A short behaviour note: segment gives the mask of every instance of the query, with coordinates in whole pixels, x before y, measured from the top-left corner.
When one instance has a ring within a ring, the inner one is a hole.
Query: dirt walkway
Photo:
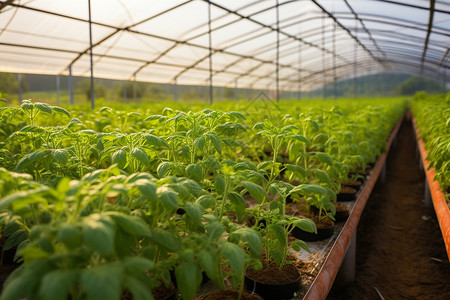
[[[410,122],[404,122],[400,130],[397,144],[391,151],[387,161],[386,183],[378,182],[373,191],[361,219],[357,234],[356,275],[356,282],[344,291],[339,292],[333,291],[333,296],[329,295],[329,300],[348,299],[382,299],[376,290],[386,299],[450,299],[450,267],[439,227],[433,211],[426,208],[423,202],[424,196],[424,172],[420,170],[415,151],[415,140]]]

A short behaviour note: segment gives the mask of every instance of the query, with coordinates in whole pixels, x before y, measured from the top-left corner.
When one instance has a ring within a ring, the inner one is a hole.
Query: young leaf
[[[249,192],[251,196],[257,200],[259,202],[261,202],[268,198],[266,191],[260,186],[252,182],[247,181],[243,181],[242,183],[245,189]]]
[[[1,298],[3,300],[11,300],[22,299],[24,295],[27,295],[34,292],[34,288],[38,285],[42,275],[50,271],[54,267],[49,260],[35,260],[30,263],[27,267],[21,270],[20,276],[11,276],[12,278],[7,281],[2,291]]]
[[[235,244],[227,242],[222,243],[222,249],[223,255],[227,260],[234,273],[232,280],[233,288],[240,284],[240,279],[242,275],[245,270],[245,256],[243,251],[240,247]]]
[[[120,149],[113,153],[112,158],[112,164],[117,164],[120,169],[124,169],[126,167],[127,163],[127,155],[125,151],[121,149]]]
[[[20,160],[15,169],[16,171],[21,172],[23,171],[30,166],[35,162],[43,158],[51,153],[51,150],[47,149],[45,150],[39,150],[32,153],[26,155]]]
[[[229,235],[228,241],[229,241],[236,244],[241,240],[247,244],[249,246],[250,250],[254,256],[258,256],[261,254],[262,248],[262,242],[261,237],[258,232],[253,229],[243,227],[236,230]]]
[[[301,247],[302,248],[308,252],[310,252],[310,250],[308,246],[304,241],[300,240],[293,240],[290,245],[294,250],[298,252],[301,251]]]
[[[131,276],[126,276],[126,274],[123,280],[124,285],[131,293],[133,298],[131,299],[136,300],[154,300],[150,287],[148,283],[144,283],[137,279]]]
[[[215,179],[214,181],[214,185],[216,189],[216,192],[220,195],[222,195],[223,194],[225,190],[225,186],[226,184],[225,180],[222,175],[218,175]]]
[[[210,251],[204,249],[199,251],[198,258],[201,266],[206,273],[209,278],[220,287],[224,285],[223,280],[223,279],[219,274],[218,270],[219,268],[218,263],[219,263],[213,256]]]
[[[321,170],[316,170],[315,173],[316,177],[320,180],[320,182],[326,183],[329,187],[331,185],[331,181],[327,173]]]
[[[287,247],[286,232],[282,225],[277,223],[274,223],[269,225],[269,230],[270,230],[274,233],[276,238],[280,244],[283,249]]]
[[[45,274],[42,278],[42,281],[40,285],[39,293],[42,299],[66,300],[68,297],[70,287],[75,284],[78,275],[77,270],[73,269],[74,270],[55,270]]]
[[[157,121],[161,122],[168,117],[161,115],[152,115],[148,117],[143,121],[151,121],[149,122],[153,121],[157,120]]]
[[[131,215],[127,215],[116,211],[105,212],[105,215],[110,216],[116,223],[120,228],[129,234],[140,236],[147,236],[147,237],[151,236],[151,232],[149,228],[145,222],[140,218],[136,216]]]
[[[100,265],[90,267],[82,270],[81,274],[81,289],[87,294],[87,300],[120,300],[121,292],[121,284],[123,273],[123,267],[117,264],[104,264]]]
[[[290,137],[296,140],[309,145],[311,142],[305,137],[301,135],[296,134],[291,136]]]
[[[55,111],[59,113],[63,114],[70,118],[71,118],[71,114],[65,109],[57,106],[52,106],[53,111]]]
[[[210,132],[206,134],[207,139],[209,140],[219,154],[221,154],[222,147],[221,146],[221,142],[220,138],[214,133]]]
[[[131,149],[131,155],[143,164],[145,165],[143,166],[148,166],[150,163],[149,157],[148,155],[143,148],[139,147],[138,147]]]
[[[148,259],[144,257],[136,256],[131,256],[126,258],[122,261],[122,265],[124,266],[125,271],[130,273],[132,274],[136,274],[143,273],[154,267],[155,263],[151,260]]]
[[[202,277],[201,272],[197,264],[192,262],[187,262],[179,265],[175,268],[175,276],[177,281],[178,289],[181,293],[182,299],[189,300],[194,300],[195,294],[199,287],[201,283]]]
[[[195,147],[202,151],[203,151],[205,144],[205,139],[202,135],[201,137],[197,138],[194,142]]]
[[[114,237],[115,233],[112,221],[105,217],[98,214],[93,214],[83,219],[83,237],[85,244],[102,255],[111,255],[113,251],[114,247]]]
[[[60,164],[65,165],[67,162],[69,157],[68,156],[67,150],[63,149],[53,149],[51,153],[52,153],[53,158]]]
[[[152,236],[149,238],[152,240],[159,246],[164,248],[165,249],[170,252],[175,252],[180,250],[182,245],[180,239],[175,236],[170,232],[160,228],[153,228],[152,231]]]
[[[53,111],[51,106],[49,104],[40,102],[37,102],[33,105],[35,105],[35,107],[39,109],[39,110],[49,114],[52,114]]]
[[[310,219],[305,218],[303,219],[298,218],[298,219],[293,222],[293,225],[299,228],[304,231],[313,233],[317,233],[317,229],[315,223]]]
[[[169,162],[162,162],[162,163],[158,165],[157,170],[158,177],[161,178],[165,177],[168,170],[172,168],[174,165],[173,163]]]
[[[159,198],[162,203],[167,209],[172,210],[176,209],[179,205],[178,201],[178,197],[176,193],[171,189],[167,187],[161,187],[157,189],[157,193]]]
[[[205,226],[206,232],[208,238],[213,240],[218,239],[221,237],[224,232],[224,228],[222,224],[216,220],[210,223]],[[207,218],[206,214],[204,217]]]
[[[312,184],[304,184],[297,186],[291,190],[290,194],[299,193],[297,192],[304,194],[328,194],[327,189],[321,186]]]
[[[197,225],[200,225],[202,220],[201,221],[201,216],[203,211],[203,207],[201,205],[193,203],[187,202],[184,206],[184,208],[188,217]]]
[[[300,175],[304,178],[307,176],[307,172],[304,168],[297,165],[289,164],[285,164],[283,165],[287,168],[286,169]]]
[[[238,119],[246,120],[247,118],[242,113],[234,111],[230,111],[232,112],[228,112],[227,114],[232,116]]]
[[[157,185],[153,182],[149,180],[145,179],[138,179],[134,184],[145,197],[152,201],[158,200],[157,195]]]
[[[74,224],[63,224],[58,230],[57,236],[57,240],[58,240],[64,244],[69,248],[72,249],[79,246],[82,242],[83,236],[82,238],[82,233],[79,227]]]
[[[320,161],[325,163],[330,166],[333,165],[334,160],[333,159],[331,156],[325,153],[321,152],[316,152],[315,155],[318,159]]]
[[[163,139],[156,136],[152,134],[146,134],[144,137],[149,144],[156,147],[162,147],[169,148],[169,146],[166,141],[163,140]]]
[[[234,205],[236,214],[238,218],[238,221],[241,221],[245,214],[246,204],[246,203],[243,197],[238,193],[234,192],[230,192],[228,196],[230,200],[230,202]]]
[[[203,178],[203,171],[201,166],[197,164],[189,164],[186,168],[186,172],[189,178],[196,181],[197,182],[201,182]]]
[[[214,197],[213,197],[210,195],[201,195],[196,201],[196,203],[200,204],[203,208],[208,209],[206,208],[211,208],[214,206],[215,202]]]

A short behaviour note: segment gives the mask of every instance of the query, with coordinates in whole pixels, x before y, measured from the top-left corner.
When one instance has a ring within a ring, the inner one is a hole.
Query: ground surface
[[[356,279],[353,285],[344,290],[339,291],[333,290],[328,300],[356,299],[450,299],[450,264],[448,260],[437,220],[432,209],[427,209],[424,203],[424,174],[419,165],[415,150],[415,140],[410,122],[404,122],[400,130],[396,145],[392,148],[387,161],[386,181],[382,183],[377,183],[368,202],[361,219],[357,234],[356,267]]]

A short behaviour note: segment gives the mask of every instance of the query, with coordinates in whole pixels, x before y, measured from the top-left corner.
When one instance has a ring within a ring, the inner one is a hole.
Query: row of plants
[[[222,103],[223,110],[204,109],[192,113],[164,107],[159,114],[144,115],[148,108],[135,112],[119,111],[105,107],[89,114],[24,100],[20,107],[8,107],[0,109],[0,176],[2,184],[0,205],[2,233],[7,237],[4,250],[18,246],[16,258],[23,263],[8,279],[0,299],[17,299],[24,295],[31,299],[77,299],[117,299],[130,292],[133,299],[153,299],[151,288],[169,284],[171,274],[183,299],[193,299],[202,281],[202,274],[223,289],[230,278],[232,286],[242,294],[244,275],[248,269],[256,270],[273,265],[279,270],[291,265],[290,252],[308,248],[305,242],[287,238],[295,229],[315,233],[316,225],[308,217],[286,214],[287,201],[301,204],[306,215],[315,213],[318,219],[334,219],[336,197],[344,181],[360,176],[382,151],[390,131],[404,110],[405,102],[391,101],[358,108],[341,108],[324,103],[304,107],[297,102],[269,103],[247,107],[242,103]]]
[[[411,104],[411,109],[416,120],[419,131],[420,138],[424,141],[426,150],[428,154],[426,158],[430,163],[429,168],[435,168],[435,176],[434,180],[438,181],[441,188],[448,202],[450,191],[450,95],[428,95],[424,93],[417,93]]]

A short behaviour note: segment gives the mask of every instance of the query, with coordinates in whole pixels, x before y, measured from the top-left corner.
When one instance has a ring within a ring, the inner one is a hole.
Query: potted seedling
[[[331,189],[321,186],[313,184],[302,184],[292,189],[290,193],[294,201],[290,206],[289,213],[295,215],[301,215],[311,219],[315,224],[317,228],[317,233],[313,234],[309,232],[305,232],[301,230],[295,229],[292,234],[298,238],[307,241],[313,241],[322,240],[331,236],[334,232],[334,216],[336,212],[336,209],[332,202],[337,197]]]
[[[271,193],[276,195],[275,199],[271,200],[269,209],[265,210],[255,209],[255,213],[260,214],[260,217],[263,222],[259,222],[256,227],[261,233],[263,237],[264,255],[262,261],[263,267],[260,271],[253,268],[247,269],[246,278],[247,289],[253,290],[258,294],[267,299],[280,298],[286,299],[292,297],[295,291],[299,290],[301,276],[290,257],[289,252],[291,249],[299,252],[301,248],[309,251],[307,245],[301,240],[289,241],[288,236],[296,227],[308,232],[315,232],[316,228],[313,221],[305,218],[290,217],[285,214],[286,198],[294,188],[292,185],[281,181],[277,181],[272,183],[270,187]]]

